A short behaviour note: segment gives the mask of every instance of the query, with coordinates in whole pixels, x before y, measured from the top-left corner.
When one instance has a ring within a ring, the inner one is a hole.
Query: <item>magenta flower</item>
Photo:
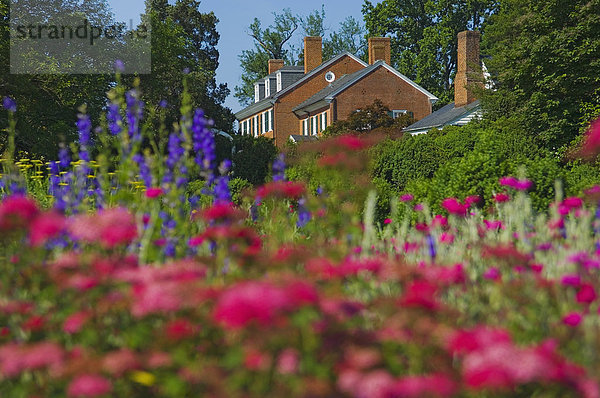
[[[592,159],[600,153],[600,118],[591,123],[591,124],[585,135],[584,141],[580,150],[578,151],[577,156],[587,159]]]
[[[462,204],[458,199],[454,198],[447,198],[442,202],[442,206],[451,214],[462,216],[466,216],[469,206],[468,204]]]
[[[576,295],[576,302],[584,304],[589,304],[596,300],[597,296],[594,288],[591,284],[587,283],[582,283]]]
[[[494,198],[495,202],[500,203],[508,202],[510,200],[510,196],[508,194],[504,193],[499,193],[494,196]]]
[[[563,317],[562,319],[562,323],[568,326],[574,327],[579,325],[584,317],[579,313],[575,312],[571,312]]]
[[[403,202],[408,202],[413,200],[414,198],[415,197],[411,194],[404,194],[400,196],[400,201]]]
[[[158,187],[153,187],[155,188],[148,188],[145,193],[145,196],[148,198],[154,198],[158,197],[163,194],[163,192],[162,188]]]
[[[529,189],[534,184],[529,180],[525,179],[521,180],[519,180],[514,177],[506,176],[508,177],[502,177],[499,181],[500,185],[507,186],[520,191],[525,191]]]
[[[497,281],[498,280],[501,278],[501,275],[497,267],[490,267],[489,269],[484,272],[483,277],[486,279]]]

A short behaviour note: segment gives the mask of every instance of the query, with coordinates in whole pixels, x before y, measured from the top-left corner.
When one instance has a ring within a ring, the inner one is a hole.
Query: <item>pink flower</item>
[[[38,247],[46,243],[49,239],[54,237],[60,233],[64,229],[66,224],[63,216],[55,211],[42,214],[33,221],[30,228],[29,238],[32,245]]]
[[[292,374],[297,372],[299,363],[299,354],[297,350],[289,348],[282,351],[277,359],[277,369],[279,373],[284,374]]]
[[[175,341],[181,340],[194,335],[198,328],[186,319],[176,319],[166,324],[166,335],[170,340]]]
[[[435,215],[432,220],[431,225],[433,227],[446,227],[448,224],[448,219],[445,217],[441,215]]]
[[[460,330],[454,333],[450,338],[447,345],[449,351],[454,354],[473,352],[495,344],[506,343],[513,343],[509,333],[502,329],[493,329],[483,326],[479,326],[472,329]]]
[[[529,189],[533,185],[531,181],[527,180],[528,179],[519,180],[514,177],[502,177],[499,181],[500,185],[512,187],[513,189],[521,191],[525,191]]]
[[[578,287],[581,283],[581,278],[579,274],[566,274],[568,275],[564,275],[561,279],[561,284],[567,286],[571,286]]]
[[[127,372],[136,369],[140,367],[140,363],[135,353],[128,349],[123,349],[111,352],[105,355],[102,361],[102,369],[113,376],[120,377]]]
[[[496,281],[501,279],[501,275],[497,267],[490,267],[484,272],[483,276],[486,280],[487,279]]]
[[[493,220],[485,220],[483,221],[487,230],[493,230],[504,229],[504,227],[501,221]]]
[[[81,311],[75,313],[71,315],[64,321],[63,326],[63,331],[71,334],[79,332],[83,326],[87,321],[90,317],[89,313],[85,311]]]
[[[18,228],[25,228],[32,222],[39,212],[36,202],[24,196],[18,195],[5,198],[0,203],[0,230],[10,230]]]
[[[278,313],[289,306],[290,302],[284,290],[267,282],[249,281],[239,283],[232,286],[223,293],[217,302],[213,314],[214,319],[229,329],[240,329],[252,322],[256,322],[260,325],[265,326],[272,324]]]
[[[384,220],[384,224],[387,225],[392,223],[392,220],[389,218],[387,218]]]
[[[72,218],[69,227],[69,231],[75,239],[88,243],[101,243],[104,247],[108,248],[131,243],[137,236],[137,226],[132,215],[127,209],[121,208],[113,208],[89,215],[80,215]]]
[[[408,202],[413,200],[414,198],[415,197],[411,194],[404,194],[400,196],[400,201],[403,202]]]
[[[440,234],[440,238],[439,239],[441,243],[450,244],[452,244],[453,243],[455,238],[453,234],[444,232],[445,233]]]
[[[43,342],[27,346],[15,344],[10,344],[0,347],[0,373],[8,377],[16,376],[22,372],[28,370],[33,370],[45,367],[55,366],[59,366],[62,362],[64,358],[64,352],[61,347],[54,343],[50,342]]]
[[[81,375],[72,380],[68,387],[67,394],[71,397],[92,397],[107,394],[112,391],[112,384],[106,378],[96,375]]]
[[[145,193],[145,196],[148,198],[156,198],[163,194],[163,192],[162,188],[158,187],[153,187],[155,188],[148,188]]]
[[[563,324],[573,327],[578,326],[581,322],[583,318],[581,314],[576,312],[572,312],[564,316],[562,320]]]

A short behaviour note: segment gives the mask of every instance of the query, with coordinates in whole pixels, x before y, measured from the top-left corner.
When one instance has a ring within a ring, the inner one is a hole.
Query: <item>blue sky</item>
[[[350,15],[362,21],[362,15],[361,11],[364,0],[337,0],[333,1],[317,0],[207,0],[201,2],[200,9],[203,12],[213,11],[220,21],[216,28],[221,36],[218,47],[220,55],[220,65],[217,71],[217,82],[227,84],[232,93],[234,88],[239,82],[241,71],[239,66],[238,55],[245,49],[253,48],[253,41],[247,34],[247,28],[256,16],[260,19],[264,27],[268,26],[273,20],[272,11],[280,12],[285,8],[290,8],[292,13],[304,15],[315,9],[320,9],[324,3],[326,16],[325,25],[332,30],[337,30],[339,23]],[[131,19],[139,22],[139,14],[144,11],[144,0],[107,0],[113,9],[117,20],[127,22]],[[231,94],[227,99],[225,105],[229,107],[235,112],[242,108]],[[299,47],[301,39],[299,36],[291,40],[297,40],[293,44]],[[374,0],[373,5],[381,1]]]

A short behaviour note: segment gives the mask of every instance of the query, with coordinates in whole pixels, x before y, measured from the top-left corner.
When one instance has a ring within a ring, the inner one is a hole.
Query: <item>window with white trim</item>
[[[258,136],[259,130],[259,116],[257,115],[255,116],[254,117],[254,123],[253,136],[256,137]]]
[[[321,131],[325,130],[327,126],[327,112],[323,112],[322,114],[321,127]]]
[[[271,79],[267,78],[265,80],[265,97],[271,96],[270,95],[270,80]]]
[[[317,135],[318,131],[317,118],[318,117],[314,116],[310,119],[312,119],[312,135]]]
[[[274,129],[274,109],[270,109],[269,112],[269,123],[270,121],[269,127],[269,131],[273,131]]]

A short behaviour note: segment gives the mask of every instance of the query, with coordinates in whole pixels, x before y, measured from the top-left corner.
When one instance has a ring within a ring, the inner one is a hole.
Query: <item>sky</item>
[[[227,83],[231,93],[224,104],[235,112],[243,108],[233,96],[234,87],[239,84],[242,71],[239,65],[238,57],[242,50],[253,48],[253,40],[247,33],[248,27],[256,16],[262,22],[262,26],[266,27],[273,22],[272,12],[280,12],[286,8],[290,8],[293,14],[307,15],[311,11],[325,6],[325,26],[331,30],[325,34],[338,29],[339,23],[347,17],[352,16],[358,20],[362,21],[362,15],[361,11],[364,0],[219,0],[202,0],[200,6],[200,12],[208,12],[213,11],[219,20],[217,27],[220,37],[218,47],[220,64],[216,76],[218,83]],[[144,12],[144,0],[108,0],[118,21],[127,22],[132,19],[135,23],[139,21],[139,14]],[[301,37],[297,35],[292,40],[294,45],[301,48]],[[373,0],[373,5],[381,1]]]

